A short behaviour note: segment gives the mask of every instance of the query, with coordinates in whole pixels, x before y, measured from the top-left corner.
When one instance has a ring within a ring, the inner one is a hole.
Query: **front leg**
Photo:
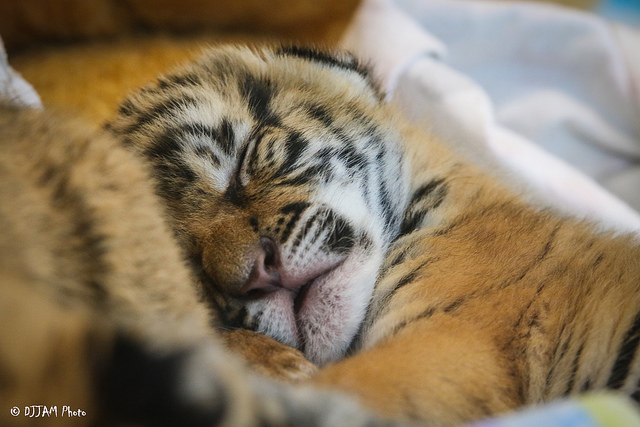
[[[288,382],[297,382],[308,379],[317,372],[317,368],[313,363],[309,362],[301,352],[294,348],[281,343],[267,336],[248,330],[239,329],[235,330],[220,330],[219,334],[227,348],[232,352],[241,356],[250,369],[272,379]]]
[[[471,323],[446,314],[442,314],[407,325],[396,335],[370,349],[323,369],[311,380],[315,384],[328,388],[341,390],[357,398],[365,405],[382,415],[412,421],[419,421],[430,426],[454,426],[508,411],[522,403],[518,397],[520,393],[512,364],[505,359],[489,335]]]

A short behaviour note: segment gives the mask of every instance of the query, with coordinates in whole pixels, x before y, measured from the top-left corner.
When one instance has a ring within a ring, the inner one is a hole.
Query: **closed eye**
[[[247,144],[243,145],[238,156],[238,159],[235,170],[231,178],[224,194],[226,199],[235,204],[240,205],[244,203],[244,197],[243,190],[249,181],[248,163],[255,149],[255,138],[251,138]]]
[[[238,167],[236,171],[235,178],[239,186],[243,187],[247,185],[250,179],[251,174],[254,172],[255,167],[254,163],[257,155],[256,152],[260,141],[264,135],[264,133],[260,133],[250,138],[248,143],[244,146],[239,156]]]

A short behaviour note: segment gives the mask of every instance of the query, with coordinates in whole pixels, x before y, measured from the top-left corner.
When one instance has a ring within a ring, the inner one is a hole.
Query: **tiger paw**
[[[171,350],[159,351],[151,349],[138,340],[120,333],[115,340],[111,357],[99,383],[102,397],[104,415],[107,419],[106,425],[131,423],[142,426],[178,425],[187,426],[219,425],[229,415],[226,385],[223,378],[219,378],[220,370],[209,366],[211,362],[216,363],[221,356],[207,354],[208,347],[203,344],[202,349],[185,347]]]
[[[253,370],[272,379],[288,382],[298,382],[309,378],[316,373],[318,369],[315,364],[309,362],[299,350],[281,343],[267,336],[248,330],[235,330],[219,331],[226,346],[230,351],[243,357],[246,364]]]
[[[369,426],[392,427],[400,424],[391,423],[372,414],[350,399],[332,392],[280,383],[249,373],[217,343],[204,338],[196,342],[165,346],[146,342],[124,333],[116,335],[110,357],[98,376],[100,425],[134,425],[142,427],[183,426],[187,427],[240,426],[278,427],[285,425],[306,425],[310,427],[331,427],[337,425]],[[237,342],[243,339],[250,345],[262,342],[264,350],[271,340],[254,333],[239,333]],[[276,370],[282,379],[287,369]]]

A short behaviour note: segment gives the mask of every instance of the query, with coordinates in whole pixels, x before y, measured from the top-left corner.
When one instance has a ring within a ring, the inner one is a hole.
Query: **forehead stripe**
[[[195,106],[199,103],[195,98],[183,95],[179,97],[165,99],[144,112],[137,116],[134,122],[127,127],[124,133],[132,133],[138,131],[144,126],[158,121],[163,118],[175,116],[178,111],[183,110],[190,106]]]
[[[286,158],[278,170],[277,174],[284,175],[293,171],[297,162],[304,153],[309,143],[299,132],[291,131],[288,136],[285,142]]]
[[[269,80],[262,78],[258,78],[251,75],[247,75],[239,81],[241,95],[247,103],[250,113],[262,124],[274,124],[279,121],[272,113],[269,105],[273,94],[273,89],[272,84]]]

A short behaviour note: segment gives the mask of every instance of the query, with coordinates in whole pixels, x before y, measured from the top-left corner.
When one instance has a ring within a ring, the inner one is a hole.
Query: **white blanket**
[[[343,46],[370,61],[384,85],[388,97],[399,105],[409,118],[439,135],[472,159],[487,165],[501,164],[524,180],[542,202],[620,230],[640,230],[640,66],[640,34],[628,28],[609,23],[591,14],[543,4],[473,0],[365,0],[344,37]]]
[[[6,53],[1,38],[0,40],[0,99],[8,100],[13,103],[37,107],[41,107],[41,101],[34,89],[16,72],[9,66]]]

